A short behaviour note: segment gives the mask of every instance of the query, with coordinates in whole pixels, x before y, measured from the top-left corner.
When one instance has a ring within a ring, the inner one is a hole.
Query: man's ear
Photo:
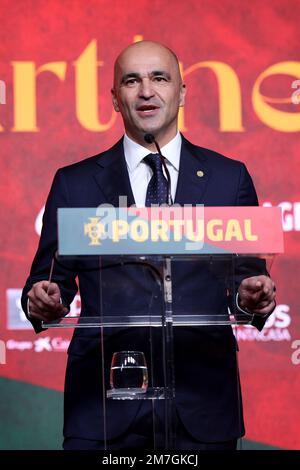
[[[111,92],[112,96],[112,100],[113,106],[115,111],[117,112],[121,111],[119,109],[118,101],[116,97],[115,91],[112,87]]]
[[[186,86],[183,82],[181,85],[180,95],[179,106],[182,107],[184,106],[185,102],[185,98],[187,90],[186,91]]]

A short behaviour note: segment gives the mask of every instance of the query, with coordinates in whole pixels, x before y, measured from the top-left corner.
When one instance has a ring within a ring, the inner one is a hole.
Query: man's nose
[[[139,97],[146,99],[148,99],[154,96],[154,91],[151,80],[147,79],[149,78],[143,78],[145,79],[141,80],[139,91]]]

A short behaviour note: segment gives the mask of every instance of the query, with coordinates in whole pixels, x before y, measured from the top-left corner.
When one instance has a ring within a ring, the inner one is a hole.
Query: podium
[[[147,209],[58,209],[58,232],[59,248],[50,278],[55,281],[60,269],[71,269],[86,273],[95,284],[93,298],[84,299],[83,312],[80,317],[67,316],[59,321],[44,323],[44,328],[74,328],[74,337],[98,337],[101,393],[99,401],[104,448],[109,449],[110,436],[108,415],[113,402],[118,402],[125,413],[127,404],[135,402],[137,410],[146,405],[152,416],[151,428],[153,448],[176,449],[176,420],[186,396],[191,398],[191,403],[199,392],[205,410],[204,397],[210,393],[218,394],[218,390],[209,390],[210,384],[205,376],[199,380],[198,375],[207,369],[208,376],[214,371],[235,368],[230,374],[235,388],[233,392],[236,409],[233,413],[240,428],[237,433],[242,436],[241,402],[236,342],[232,330],[232,325],[261,323],[261,319],[239,308],[237,290],[243,278],[267,273],[266,262],[272,263],[274,254],[282,251],[282,236],[279,210],[268,208],[208,208],[204,218],[203,207],[198,213],[193,209],[189,215],[193,223],[204,220],[198,226],[198,232],[186,228],[187,215],[180,209],[163,208],[151,218]],[[131,386],[119,388],[113,384],[112,356],[123,351],[128,357],[122,373],[130,365],[131,373],[136,352],[143,353],[146,359],[147,379],[140,391]],[[153,228],[150,222],[154,220],[160,220]],[[207,391],[202,381],[207,382]]]

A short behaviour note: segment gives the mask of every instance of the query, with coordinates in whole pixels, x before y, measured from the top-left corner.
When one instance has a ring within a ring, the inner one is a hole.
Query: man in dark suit
[[[40,242],[22,297],[23,308],[37,332],[41,331],[41,321],[58,319],[66,314],[77,290],[75,279],[78,274],[82,305],[81,316],[99,315],[99,297],[106,314],[121,314],[128,308],[131,314],[156,313],[161,309],[159,287],[150,271],[135,265],[123,265],[101,271],[101,288],[99,284],[99,273],[92,261],[69,261],[67,266],[56,265],[51,284],[47,281],[53,254],[57,248],[56,212],[58,207],[96,207],[106,202],[117,206],[121,195],[126,196],[129,205],[136,203],[137,207],[167,201],[167,184],[161,165],[153,156],[154,146],[144,141],[145,133],[152,133],[159,143],[166,160],[171,180],[170,190],[174,202],[180,204],[203,204],[207,206],[252,206],[258,204],[255,190],[250,176],[243,164],[192,144],[177,132],[177,120],[179,107],[184,105],[186,90],[181,78],[177,58],[171,50],[155,42],[143,41],[127,47],[116,59],[112,97],[115,110],[122,114],[126,134],[114,147],[103,153],[59,170],[55,177],[46,205]],[[236,356],[236,342],[230,326],[175,329],[174,337],[177,435],[176,449],[235,449],[237,440],[244,432]],[[101,358],[99,329],[75,329],[70,345],[65,388],[65,402],[64,449],[100,449],[104,447],[103,416],[103,392],[101,382]],[[121,402],[108,400],[105,407],[108,448],[152,448],[152,417],[156,417],[156,447],[163,447],[163,407],[159,402],[153,411],[148,401]],[[173,266],[174,294],[174,312],[198,313],[202,311],[226,314],[228,306],[228,291],[208,262],[196,264],[182,263]],[[275,287],[261,262],[240,266],[236,276],[238,295],[233,300],[237,307],[249,313],[255,326],[260,329],[275,306]],[[105,353],[105,384],[108,388],[109,359],[115,350],[143,350],[147,357],[150,353],[145,328],[123,328],[106,332],[104,339]],[[155,329],[151,333],[155,348],[154,366],[160,362],[160,333]]]

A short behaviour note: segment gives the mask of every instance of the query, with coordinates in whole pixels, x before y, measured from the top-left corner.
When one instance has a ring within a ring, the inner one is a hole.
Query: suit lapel
[[[100,167],[100,169],[94,176],[97,183],[105,197],[106,201],[116,207],[119,206],[119,196],[127,196],[127,206],[132,206],[135,202],[131,187],[123,149],[123,138],[110,149],[102,154],[98,159],[97,163]]]
[[[202,204],[203,198],[211,173],[211,169],[208,167],[205,154],[201,150],[200,148],[193,145],[182,136],[182,142],[179,173],[175,199],[175,203],[182,205],[185,204]]]

